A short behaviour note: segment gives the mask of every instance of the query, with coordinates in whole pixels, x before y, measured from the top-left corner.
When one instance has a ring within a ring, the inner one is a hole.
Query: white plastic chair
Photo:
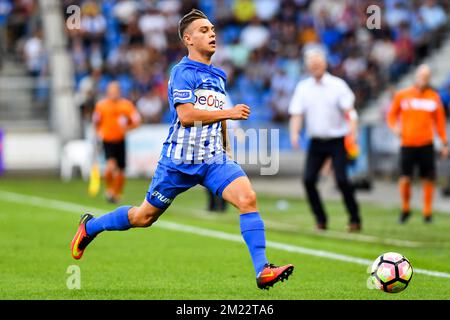
[[[86,181],[89,179],[90,171],[92,165],[93,159],[93,146],[91,142],[87,140],[73,140],[66,143],[62,150],[60,171],[61,179],[65,181],[72,180],[74,168],[78,167],[80,170],[82,178]]]

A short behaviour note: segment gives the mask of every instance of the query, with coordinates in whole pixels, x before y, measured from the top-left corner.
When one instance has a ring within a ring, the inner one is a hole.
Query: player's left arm
[[[391,130],[396,136],[400,137],[401,133],[401,127],[400,129],[399,119],[401,111],[401,104],[402,98],[399,92],[395,94],[387,115],[387,124]]]
[[[358,135],[358,116],[357,112],[355,108],[350,108],[345,110],[345,117],[349,123],[351,135],[356,139]]]
[[[97,133],[97,135],[101,135],[100,134],[99,130],[102,119],[102,108],[100,102],[97,102],[95,106],[94,110],[92,114],[92,122]]]
[[[142,119],[141,121],[141,117],[139,113],[133,104],[130,102],[127,109],[127,116],[129,120],[127,127],[127,131],[130,130],[134,129],[140,126]]]
[[[344,114],[345,119],[349,122],[350,132],[354,139],[357,139],[358,133],[358,115],[356,110],[354,106],[355,100],[355,95],[347,84],[344,81],[342,84],[342,89],[340,97],[338,102],[340,107]]]
[[[444,158],[448,157],[449,153],[448,141],[446,129],[446,120],[445,111],[441,101],[439,97],[436,98],[437,107],[435,115],[435,122],[436,130],[439,136],[442,143],[441,152],[441,156]]]

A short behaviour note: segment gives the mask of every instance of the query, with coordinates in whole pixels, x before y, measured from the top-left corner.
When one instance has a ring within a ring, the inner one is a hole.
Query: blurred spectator
[[[163,103],[161,99],[158,94],[157,88],[153,88],[148,90],[146,94],[140,98],[137,102],[137,107],[142,117],[144,123],[159,123],[161,120],[163,108]]]
[[[411,37],[409,33],[409,27],[407,23],[400,25],[400,30],[397,39],[395,40],[396,56],[396,61],[392,64],[391,69],[391,80],[395,82],[399,79],[400,75],[406,72],[411,65],[415,61],[415,57],[414,46]]]
[[[395,46],[393,42],[390,38],[386,33],[382,38],[376,40],[373,45],[371,50],[370,57],[380,68],[383,74],[388,75],[389,68],[393,64],[395,60],[397,55]]]
[[[146,12],[139,20],[139,28],[144,36],[144,40],[146,45],[154,48],[161,51],[166,49],[167,45],[167,38],[165,32],[167,25],[167,21],[164,15],[153,7],[149,7]]]
[[[402,24],[410,21],[410,17],[411,13],[408,9],[406,5],[406,2],[398,0],[394,0],[394,5],[386,10],[385,11],[385,15],[386,21],[389,27],[393,28],[397,27]]]
[[[139,24],[138,18],[138,14],[134,13],[131,18],[131,21],[127,24],[125,34],[125,40],[129,45],[138,44],[140,44],[139,45],[144,43],[144,39],[143,34],[140,29]]]
[[[425,26],[429,29],[434,31],[444,26],[447,22],[447,15],[442,7],[438,4],[437,4],[435,0],[426,0],[424,4],[420,7],[419,12],[424,21]]]
[[[349,57],[344,60],[343,65],[344,75],[347,80],[351,83],[355,83],[360,77],[366,69],[367,67],[367,60],[356,51],[352,51],[349,56]]]
[[[214,2],[214,7],[215,9],[213,13],[214,23],[218,23],[222,26],[222,22],[232,21],[231,20],[233,16],[233,12],[230,9],[229,4],[229,0],[218,0]]]
[[[8,17],[7,23],[8,35],[8,46],[10,45],[12,50],[14,45],[18,46],[18,47],[22,46],[22,41],[23,41],[32,36],[34,31],[38,28],[37,22],[38,18],[38,2],[30,0],[16,0],[12,1],[12,9]]]
[[[88,56],[86,51],[84,48],[81,38],[77,38],[73,40],[71,53],[74,63],[75,73],[75,77],[78,79],[87,73],[90,65],[90,61],[88,60]]]
[[[6,36],[6,26],[7,20],[9,15],[12,10],[12,5],[10,0],[0,0],[0,70],[2,67],[2,58],[6,52],[7,37]]]
[[[280,7],[280,0],[259,0],[255,1],[255,9],[257,17],[262,21],[269,21],[275,16],[278,11]]]
[[[430,42],[430,34],[426,25],[425,24],[424,19],[422,15],[416,13],[413,17],[411,24],[411,38],[413,42],[417,56],[423,58],[427,54],[428,50],[428,45]]]
[[[23,50],[25,60],[28,72],[31,76],[35,77],[39,76],[44,67],[45,59],[45,55],[44,46],[42,38],[42,30],[38,30],[34,32],[32,37],[26,40]]]
[[[128,66],[129,62],[128,61],[128,47],[124,44],[122,44],[122,45],[115,48],[108,53],[107,58],[107,65],[108,69],[113,70],[125,70]]]
[[[88,58],[89,56],[89,61],[90,65],[92,68],[97,69],[102,68],[104,63],[103,56],[102,46],[99,42],[96,42],[92,43],[90,48]]]
[[[272,121],[277,122],[283,122],[287,121],[289,117],[288,108],[291,97],[296,85],[295,81],[289,78],[284,70],[280,69],[273,77],[270,85],[271,93],[270,105],[272,109]]]
[[[310,43],[315,43],[319,41],[319,38],[316,30],[312,22],[310,23],[305,23],[300,31],[300,33],[298,37],[299,41],[301,44]]]
[[[242,68],[247,64],[251,51],[247,46],[240,42],[236,39],[232,44],[228,45],[225,49],[230,60],[236,67]]]
[[[261,24],[259,18],[253,18],[252,22],[242,29],[240,38],[240,42],[247,48],[251,50],[259,49],[266,44],[269,38],[269,31],[265,26]]]
[[[84,41],[85,41],[86,45],[97,44],[102,42],[106,29],[106,21],[103,15],[101,14],[100,9],[97,4],[93,1],[88,1],[83,4],[82,9],[81,29]]]
[[[139,5],[137,1],[131,0],[118,0],[114,6],[113,11],[114,15],[118,20],[119,24],[123,27],[130,23],[137,12],[139,8],[138,7]]]
[[[89,122],[92,118],[92,113],[95,107],[96,101],[98,101],[102,92],[106,89],[106,86],[109,80],[102,74],[102,70],[97,68],[91,71],[93,72],[81,79],[75,98],[76,103],[80,109],[83,120]]]
[[[41,22],[41,16],[39,10],[39,2],[31,0],[0,0],[0,69],[2,64],[16,62],[18,66],[23,66],[23,69],[17,67],[18,74],[26,73],[33,78],[29,89],[25,92],[26,89],[19,89],[25,94],[30,94],[32,108],[32,116],[40,116],[47,113],[49,103],[48,99],[50,94],[48,76],[49,76],[48,59],[43,38]]]
[[[447,120],[450,120],[449,116],[450,114],[450,76],[449,78],[439,91],[439,94],[441,98],[447,116]]]
[[[338,0],[334,1],[322,0],[315,0],[310,4],[310,9],[318,24],[323,24],[329,22],[338,22],[343,15],[346,8],[346,4],[347,0]]]
[[[234,0],[233,8],[233,12],[234,16],[237,20],[238,21],[242,23],[246,23],[250,21],[255,17],[256,13],[256,8],[255,3],[251,0]]]

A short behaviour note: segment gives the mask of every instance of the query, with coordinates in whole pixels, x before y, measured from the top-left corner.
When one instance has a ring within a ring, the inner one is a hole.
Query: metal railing
[[[50,83],[50,79],[46,77],[16,76],[4,76],[0,78],[0,127],[8,130],[15,129],[23,129],[38,128],[43,129],[48,128],[49,124]]]

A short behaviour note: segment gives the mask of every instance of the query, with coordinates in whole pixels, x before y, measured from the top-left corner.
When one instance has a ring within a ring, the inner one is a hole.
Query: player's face
[[[420,88],[423,89],[429,86],[429,84],[431,76],[431,72],[429,68],[427,67],[419,67],[419,68],[416,73],[415,78],[416,85]]]
[[[107,97],[112,100],[116,100],[120,98],[121,94],[120,86],[119,84],[114,82],[114,83],[109,84],[108,88],[107,89]]]
[[[325,73],[327,65],[323,58],[317,55],[315,55],[308,58],[307,65],[308,71],[313,77],[317,78],[321,78],[324,73]]]
[[[216,47],[216,37],[214,25],[210,21],[206,19],[197,19],[190,24],[187,30],[185,40],[187,45],[189,49],[192,48],[200,52],[211,56],[215,53]]]

